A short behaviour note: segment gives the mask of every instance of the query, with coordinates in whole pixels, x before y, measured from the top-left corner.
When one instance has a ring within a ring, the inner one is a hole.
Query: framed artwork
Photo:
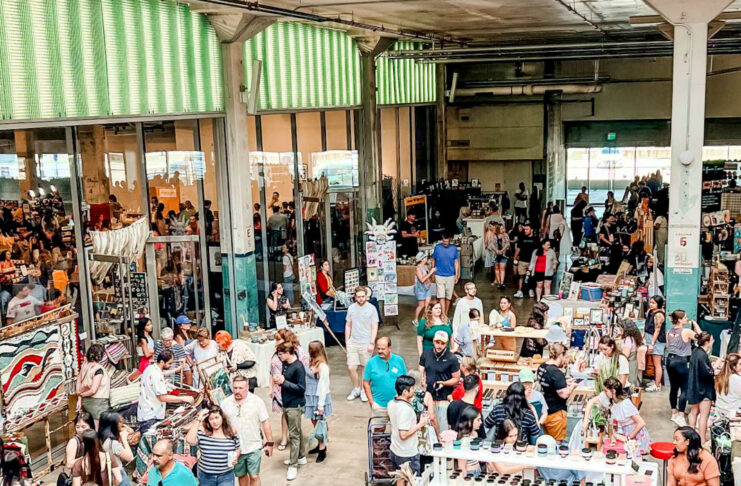
[[[603,311],[600,307],[600,309],[592,309],[590,312],[590,322],[593,324],[599,324],[603,323]]]

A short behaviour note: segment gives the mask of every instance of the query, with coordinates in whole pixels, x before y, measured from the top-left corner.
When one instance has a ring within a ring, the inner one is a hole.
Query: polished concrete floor
[[[346,397],[352,387],[345,365],[344,355],[338,346],[329,346],[328,350],[331,370],[331,385],[334,413],[329,422],[330,442],[326,461],[319,464],[314,462],[316,456],[309,456],[307,465],[300,466],[298,478],[290,483],[285,480],[286,467],[282,461],[288,458],[288,450],[276,453],[272,459],[263,457],[261,474],[264,485],[299,484],[303,485],[324,484],[358,485],[364,482],[364,474],[368,472],[367,424],[370,413],[368,405],[358,400],[347,402]],[[405,358],[408,367],[416,366],[417,358],[415,330],[411,323],[416,303],[413,297],[400,296],[400,330],[388,325],[381,328],[379,335],[391,336],[394,352]],[[668,400],[668,393],[665,389],[656,393],[645,393],[641,413],[648,425],[648,429],[653,441],[670,440],[675,426],[669,419],[670,412]],[[491,286],[482,274],[476,278],[479,295],[483,299],[485,313],[489,313],[504,292],[511,297],[513,290],[509,288],[503,292]],[[520,323],[527,318],[535,299],[525,299],[514,301],[514,310]],[[280,440],[280,422],[277,414],[271,414],[271,423],[276,443]],[[309,435],[312,429],[310,421],[304,420],[304,434]],[[266,390],[262,389],[256,392],[269,404]],[[459,285],[459,295],[463,295]]]

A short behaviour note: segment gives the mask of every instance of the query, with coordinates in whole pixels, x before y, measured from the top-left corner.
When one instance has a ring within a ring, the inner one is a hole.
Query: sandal
[[[278,447],[277,449],[280,451],[284,451],[287,447],[287,443],[285,442],[281,442]]]

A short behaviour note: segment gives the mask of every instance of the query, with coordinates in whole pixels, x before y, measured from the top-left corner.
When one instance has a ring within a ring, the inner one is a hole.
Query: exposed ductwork
[[[449,90],[445,93],[451,101],[457,97],[469,97],[479,95],[510,96],[528,96],[543,95],[547,92],[559,92],[563,94],[592,94],[602,92],[602,87],[598,85],[556,84],[551,85],[526,85],[471,88],[465,88],[453,90]]]

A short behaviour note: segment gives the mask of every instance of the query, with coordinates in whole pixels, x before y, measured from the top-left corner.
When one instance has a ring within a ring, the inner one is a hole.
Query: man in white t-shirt
[[[358,287],[355,291],[355,302],[348,309],[345,330],[345,337],[347,352],[347,364],[353,388],[347,398],[348,402],[360,397],[363,402],[368,401],[365,392],[361,388],[360,378],[363,374],[363,369],[374,350],[379,321],[377,309],[371,304],[367,302],[367,293],[364,287]]]
[[[263,400],[249,391],[248,379],[242,376],[238,376],[234,378],[232,386],[233,394],[220,403],[222,410],[232,426],[238,431],[240,442],[240,457],[234,468],[234,473],[238,477],[240,486],[261,486],[260,474],[261,452],[264,446],[268,457],[273,454],[273,446],[272,431],[266,406]]]
[[[453,338],[454,338],[460,325],[469,322],[469,311],[473,308],[478,309],[480,315],[484,317],[483,304],[480,298],[476,297],[477,293],[477,288],[473,282],[467,282],[464,287],[465,293],[466,295],[455,304],[455,310],[452,323],[453,327]]]
[[[7,324],[11,324],[25,320],[34,317],[38,315],[38,310],[43,303],[30,294],[34,290],[34,285],[25,285],[16,296],[9,301],[6,314]]]
[[[144,432],[157,422],[165,419],[166,403],[181,403],[192,404],[194,401],[193,397],[183,395],[177,396],[169,394],[164,371],[170,369],[174,361],[174,357],[171,351],[163,350],[157,356],[157,362],[148,366],[142,375],[140,382],[140,393],[138,402],[137,415],[138,427],[140,431]]]
[[[423,411],[418,422],[415,411],[411,403],[414,396],[415,379],[407,375],[402,375],[397,378],[395,387],[397,395],[394,399],[388,403],[387,407],[391,429],[391,442],[390,447],[391,459],[395,469],[399,469],[403,464],[408,462],[416,475],[420,475],[420,458],[417,432],[428,424],[429,419],[427,413]]]

